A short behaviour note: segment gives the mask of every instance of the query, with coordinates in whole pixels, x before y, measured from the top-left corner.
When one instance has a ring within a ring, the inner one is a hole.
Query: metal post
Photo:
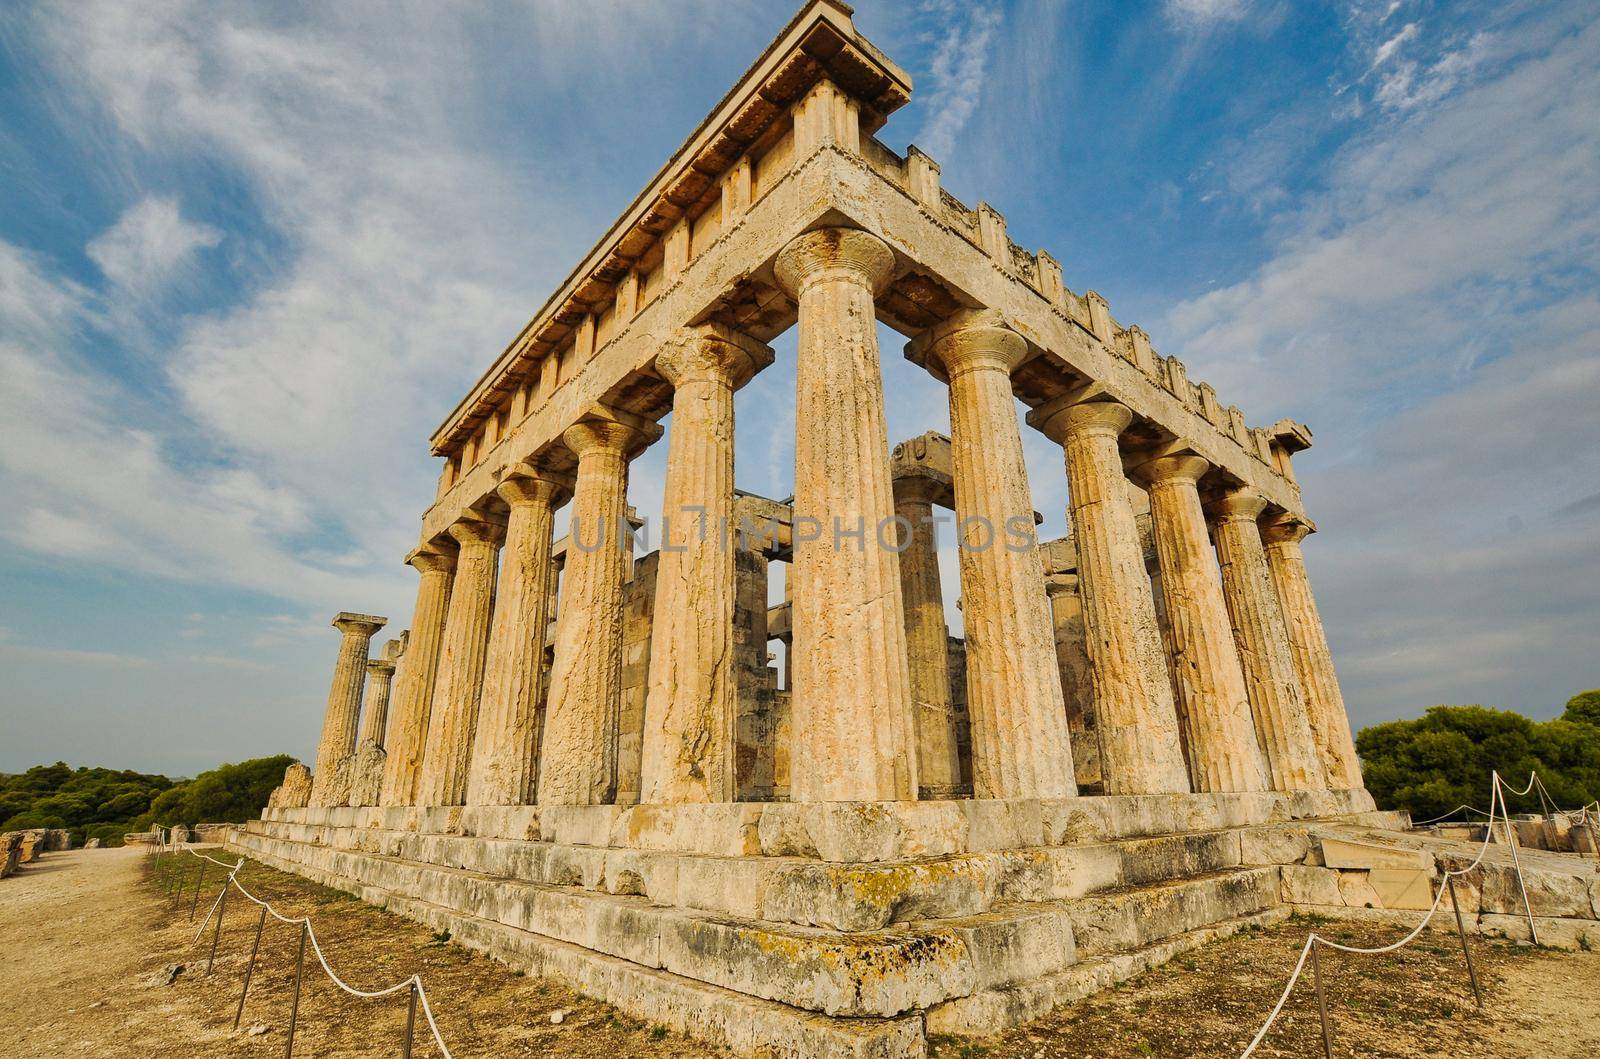
[[[1317,943],[1313,940],[1311,953],[1313,969],[1313,978],[1317,998],[1322,1037],[1324,1047],[1325,1059],[1333,1059],[1331,1035],[1327,1014],[1325,998],[1320,971],[1320,962]]]
[[[411,1059],[418,997],[418,982],[413,978],[409,992],[408,1012],[405,1035],[401,1054],[403,1059]]]
[[[301,988],[306,941],[309,925],[309,920],[303,920],[299,943],[291,1009],[284,1058],[290,1059],[293,1047]]]
[[[1463,919],[1457,898],[1453,875],[1446,874],[1446,879],[1450,900],[1453,907],[1458,928],[1458,932],[1476,1002],[1479,1009],[1483,1009],[1483,1000],[1464,926]]]
[[[220,934],[229,886],[229,881],[225,881],[217,903],[216,918],[212,943],[205,973],[209,975],[212,969],[220,938]]]
[[[206,864],[206,860],[202,859],[199,862],[199,870],[197,874],[197,880],[194,895],[191,902],[191,907],[188,919],[192,922],[197,908],[198,898],[203,881]]]
[[[267,914],[267,907],[263,903],[261,910],[257,928],[246,971],[240,999],[236,1011],[236,1015],[233,1030],[237,1030],[240,1023],[252,977]]]

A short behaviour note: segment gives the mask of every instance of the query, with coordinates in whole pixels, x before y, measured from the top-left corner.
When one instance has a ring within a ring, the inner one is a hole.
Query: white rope
[[[392,986],[374,991],[359,990],[345,982],[332,968],[322,950],[309,916],[294,918],[283,916],[267,902],[253,895],[236,879],[246,860],[242,855],[234,865],[223,862],[191,848],[185,848],[191,855],[229,869],[229,874],[223,888],[190,943],[196,943],[220,904],[229,884],[249,901],[265,910],[280,922],[303,926],[320,966],[333,983],[348,994],[363,999],[381,998],[409,989],[415,989],[435,1041],[445,1059],[453,1059],[435,1019],[421,977],[415,974]]]
[[[1419,827],[1442,821],[1464,809],[1482,816],[1489,816],[1490,814],[1464,803],[1440,816],[1420,821],[1412,821],[1412,827]]]
[[[1496,771],[1491,773],[1492,786],[1488,828],[1476,857],[1464,868],[1444,870],[1445,881],[1441,884],[1431,906],[1419,924],[1408,934],[1392,944],[1371,948],[1348,946],[1329,940],[1314,932],[1309,934],[1288,982],[1270,1013],[1240,1057],[1246,1059],[1253,1054],[1281,1012],[1299,979],[1313,947],[1319,944],[1342,952],[1377,955],[1395,951],[1407,945],[1421,934],[1438,910],[1445,895],[1449,877],[1464,875],[1476,869],[1483,861],[1493,837],[1494,812],[1497,803],[1510,835],[1511,827],[1503,790],[1504,782]],[[1524,887],[1523,894],[1526,908],[1530,909],[1529,915],[1530,931],[1536,945],[1537,939],[1530,907],[1526,903],[1526,891]],[[1515,794],[1526,795],[1538,778],[1535,772],[1528,787]],[[1523,884],[1519,861],[1516,867],[1519,886]],[[1513,855],[1515,859],[1515,846],[1513,841]]]

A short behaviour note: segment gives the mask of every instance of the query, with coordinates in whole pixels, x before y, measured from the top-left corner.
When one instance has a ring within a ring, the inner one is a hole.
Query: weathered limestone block
[[[1132,411],[1114,402],[1050,403],[1029,413],[1029,422],[1063,444],[1071,504],[1070,517],[1077,545],[1078,565],[1105,793],[1112,794],[1187,792],[1191,785],[1180,742],[1176,709],[1155,614],[1155,607],[1135,524],[1117,438],[1132,421]]]
[[[642,761],[641,801],[652,803],[732,801],[736,793],[737,687],[733,664],[734,556],[732,541],[734,486],[734,391],[773,361],[772,350],[720,325],[707,325],[668,341],[656,356],[656,370],[674,386],[656,603],[668,620],[653,623]]]
[[[344,807],[350,805],[355,754],[353,753],[330,764],[322,770],[322,783],[317,782],[318,774],[313,772],[313,789],[312,804],[319,804],[329,807]]]
[[[793,747],[792,796],[797,801],[884,801],[916,798],[916,747],[898,554],[878,545],[877,535],[892,531],[894,511],[874,301],[891,277],[895,255],[880,238],[856,229],[824,229],[806,233],[787,245],[776,260],[776,280],[798,304],[794,512],[792,702]]]
[[[1370,872],[1363,870],[1344,870],[1336,872],[1339,893],[1342,903],[1348,907],[1369,908],[1379,908],[1384,907],[1378,894],[1369,881]]]
[[[0,834],[0,878],[4,878],[14,873],[20,863],[22,839],[22,833],[17,831]]]
[[[387,760],[387,754],[379,743],[369,740],[362,743],[350,762],[350,791],[347,803],[354,806],[374,806],[379,803]]]
[[[1304,827],[1249,828],[1241,832],[1241,861],[1247,865],[1288,865],[1302,862],[1310,848],[1309,835]]]
[[[405,663],[399,674],[393,694],[393,717],[385,743],[387,757],[382,805],[416,805],[417,782],[421,772],[456,560],[454,554],[419,549],[407,561],[419,572],[420,578]]]
[[[71,835],[68,829],[48,829],[44,847],[48,851],[63,851],[71,849]]]
[[[1426,910],[1432,907],[1435,893],[1431,870],[1392,868],[1373,868],[1368,873],[1368,883],[1377,896],[1380,906],[1389,909]],[[1442,907],[1448,907],[1448,895]]]
[[[967,705],[972,735],[974,795],[979,798],[1049,798],[1076,795],[1062,690],[1047,599],[1039,584],[1040,559],[1010,373],[1027,353],[1027,343],[994,311],[960,312],[913,342],[907,353],[948,379],[952,458],[967,659]]]
[[[1000,896],[1007,900],[1026,901],[1056,901],[1077,898],[1096,891],[1111,889],[1123,884],[1123,859],[1120,851],[1114,844],[1018,849],[1000,854],[1001,867]]]
[[[84,849],[97,849],[102,847],[102,840],[97,837],[91,837],[85,842]]]
[[[1340,889],[1339,872],[1333,869],[1288,863],[1281,868],[1281,893],[1283,902],[1294,904],[1339,906],[1345,903]]]
[[[1542,870],[1531,867],[1524,863],[1522,877],[1534,917],[1591,918],[1593,914],[1589,877]],[[1478,883],[1481,893],[1481,908],[1484,913],[1519,915],[1526,913],[1514,866],[1507,864],[1499,865],[1484,863],[1477,871],[1465,877]]]
[[[1539,944],[1552,948],[1591,951],[1600,950],[1600,925],[1592,921],[1567,918],[1542,917],[1535,915]],[[1479,928],[1483,934],[1523,943],[1531,943],[1528,921],[1524,915],[1485,913],[1480,917]]]
[[[419,805],[452,806],[465,803],[469,767],[481,700],[493,602],[498,547],[503,536],[503,528],[487,523],[461,520],[449,529],[459,548],[436,679],[416,797]]]
[[[1324,863],[1329,867],[1348,869],[1405,869],[1431,871],[1434,865],[1434,856],[1426,850],[1392,846],[1381,846],[1376,844],[1323,836],[1319,841]]]
[[[966,855],[935,861],[877,865],[807,864],[785,869],[773,877],[762,904],[762,918],[848,931],[876,930],[895,922],[968,916],[987,912],[993,904],[999,885],[998,863],[992,856]]]
[[[1135,889],[1087,896],[1067,906],[1080,954],[1098,954],[1135,949],[1189,931],[1236,917],[1259,913],[1279,901],[1279,869],[1262,867],[1177,880]]]
[[[274,808],[303,808],[308,806],[312,782],[312,772],[303,764],[296,762],[286,768],[283,783],[269,795],[268,806]]]

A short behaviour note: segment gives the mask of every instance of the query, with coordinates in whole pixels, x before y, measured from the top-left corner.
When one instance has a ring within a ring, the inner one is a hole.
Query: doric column
[[[1030,422],[1063,443],[1085,625],[1086,650],[1090,660],[1105,794],[1187,793],[1191,788],[1181,746],[1173,694],[1156,619],[1154,603],[1119,450],[1119,435],[1131,423],[1132,411],[1111,401],[1051,403],[1030,414]]]
[[[1056,798],[1076,794],[1063,696],[1041,566],[1010,372],[1026,354],[1026,342],[993,311],[961,312],[912,344],[926,351],[926,361],[948,379],[952,464],[967,660],[967,702],[972,734],[974,796],[981,798]]]
[[[449,534],[458,542],[459,550],[444,632],[417,793],[417,805],[430,806],[462,805],[465,801],[468,767],[482,690],[493,599],[497,548],[504,534],[501,527],[482,522],[460,521],[450,527]]]
[[[337,615],[331,625],[342,633],[318,749],[310,805],[336,804],[323,798],[334,775],[336,766],[355,752],[359,716],[371,637],[386,624],[388,618],[344,612]]]
[[[1214,535],[1227,608],[1241,660],[1248,695],[1273,788],[1282,791],[1320,789],[1326,786],[1298,677],[1291,654],[1281,606],[1270,576],[1257,520],[1266,505],[1264,499],[1238,489],[1213,501],[1207,508],[1214,521]]]
[[[894,540],[893,504],[874,298],[892,276],[894,258],[886,243],[871,234],[853,229],[822,229],[793,239],[777,256],[776,279],[798,304],[793,590],[793,801],[880,801],[916,798],[916,751],[898,557],[892,548],[881,546],[880,534]]]
[[[1198,492],[1198,481],[1211,466],[1204,458],[1189,454],[1161,456],[1136,467],[1132,473],[1148,485],[1154,538],[1171,641],[1172,672],[1179,714],[1187,739],[1191,777],[1195,790],[1206,792],[1260,791],[1267,789],[1267,779],[1252,717],[1243,673],[1224,598],[1220,573]]]
[[[537,801],[542,804],[606,804],[614,800],[617,777],[617,746],[621,699],[623,585],[631,553],[631,533],[626,521],[627,450],[640,428],[611,419],[589,419],[564,431],[563,442],[579,456],[562,587],[555,651],[537,782]]]
[[[393,697],[394,717],[386,744],[387,757],[380,805],[416,805],[417,783],[421,768],[456,559],[455,554],[420,549],[407,560],[421,574],[409,641]]]
[[[544,639],[555,582],[551,560],[554,508],[558,494],[571,485],[566,478],[525,463],[511,470],[496,490],[509,507],[505,544],[502,549],[479,711],[467,784],[467,805],[519,805],[533,802],[540,726],[539,709]]]
[[[1077,572],[1053,572],[1046,575],[1045,587],[1051,610],[1058,671],[1062,685],[1075,782],[1082,793],[1084,787],[1103,792],[1098,735],[1095,717],[1091,666],[1087,655],[1080,582]]]
[[[1348,716],[1334,669],[1325,631],[1310,587],[1300,543],[1312,528],[1307,522],[1285,514],[1262,525],[1266,559],[1281,604],[1292,655],[1306,701],[1308,716],[1331,788],[1360,789],[1363,783]]]
[[[952,702],[948,655],[948,634],[937,554],[933,502],[942,484],[922,475],[900,474],[892,480],[895,511],[899,524],[899,574],[905,616],[911,693],[915,711],[919,795],[923,797],[951,797],[961,780],[958,740]]]
[[[380,747],[384,746],[392,679],[396,669],[396,663],[386,656],[381,658],[371,659],[366,663],[367,681],[367,691],[364,711],[362,715],[358,743],[370,742]]]
[[[655,609],[667,619],[653,622],[644,717],[640,798],[643,803],[720,802],[735,800],[737,685],[733,656],[734,571],[733,530],[734,444],[734,391],[773,359],[769,348],[721,327],[709,326],[672,338],[657,354],[656,369],[674,388],[663,503],[662,540],[656,584]]]

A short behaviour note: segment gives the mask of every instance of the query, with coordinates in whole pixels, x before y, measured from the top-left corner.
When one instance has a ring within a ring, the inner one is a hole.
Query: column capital
[[[1027,423],[1057,442],[1065,442],[1069,436],[1100,434],[1118,437],[1133,421],[1133,412],[1124,405],[1108,398],[1102,393],[1086,399],[1072,393],[1041,406],[1027,414]]]
[[[561,433],[562,442],[580,458],[590,452],[613,452],[626,457],[632,450],[646,447],[662,435],[663,430],[659,425],[637,416],[600,405],[594,405],[583,414],[578,421]]]
[[[431,547],[418,548],[407,556],[405,562],[422,573],[449,572],[454,569],[457,557],[453,551],[446,551]]]
[[[385,626],[388,621],[387,617],[348,612],[340,612],[330,624],[346,635],[355,634],[364,635],[369,637]]]
[[[1027,356],[1027,343],[1020,334],[1010,327],[1003,314],[991,309],[961,310],[907,344],[906,351],[909,359],[948,379],[974,369],[987,368],[1009,373]]]
[[[557,496],[572,488],[572,479],[568,476],[546,471],[527,464],[508,469],[505,476],[496,488],[497,495],[512,507],[537,503],[553,504]]]
[[[777,256],[773,270],[778,283],[790,297],[796,298],[811,284],[830,279],[853,281],[878,295],[886,286],[894,268],[894,255],[889,246],[875,235],[858,229],[840,228],[825,228],[804,233],[787,244]]]
[[[378,675],[391,676],[395,672],[396,666],[394,662],[383,658],[368,659],[366,666],[369,675]]]
[[[893,494],[897,502],[904,500],[916,501],[931,504],[947,504],[951,502],[952,487],[950,482],[928,474],[903,473],[894,475],[891,482]]]
[[[1254,523],[1268,505],[1266,499],[1249,490],[1242,488],[1235,488],[1213,498],[1205,504],[1206,513],[1218,522],[1248,521]]]
[[[675,332],[666,339],[656,357],[656,371],[675,387],[702,380],[718,381],[737,389],[774,361],[774,353],[770,347],[724,325],[709,323]]]
[[[1181,453],[1155,457],[1129,466],[1130,476],[1147,485],[1173,481],[1197,483],[1211,467],[1211,463],[1203,457],[1192,453]]]
[[[473,544],[497,545],[503,538],[505,531],[504,527],[490,523],[466,520],[455,522],[448,530],[449,535],[464,547]]]
[[[1298,544],[1316,528],[1308,519],[1288,513],[1281,513],[1274,516],[1270,516],[1262,523],[1261,530],[1264,542],[1268,545],[1277,544]]]

